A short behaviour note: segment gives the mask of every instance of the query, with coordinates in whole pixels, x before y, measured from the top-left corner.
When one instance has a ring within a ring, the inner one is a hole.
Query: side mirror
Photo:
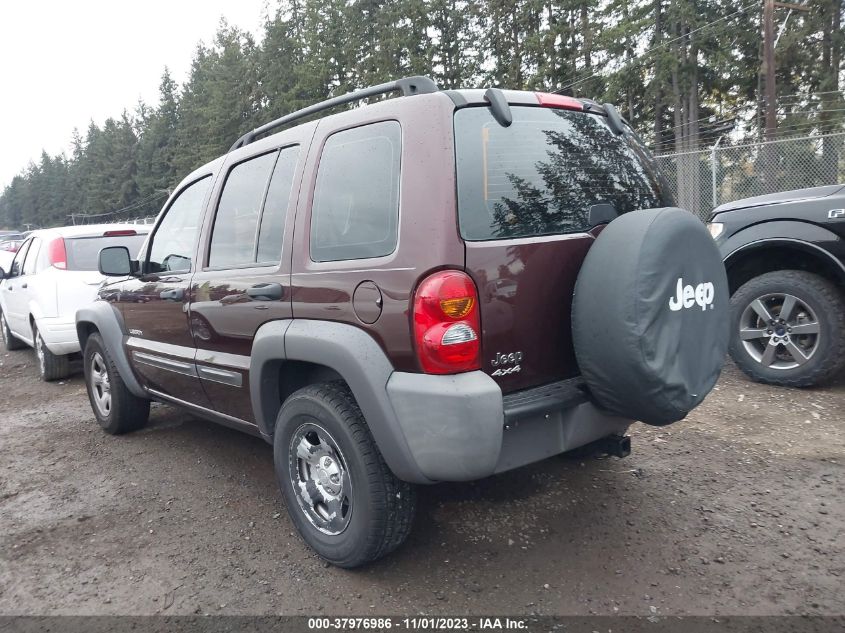
[[[7,278],[7,274],[5,270],[1,267],[0,268],[0,280],[6,279]]]
[[[110,246],[102,249],[99,254],[98,265],[99,272],[106,276],[127,276],[133,274],[133,267],[128,248],[124,246]]]

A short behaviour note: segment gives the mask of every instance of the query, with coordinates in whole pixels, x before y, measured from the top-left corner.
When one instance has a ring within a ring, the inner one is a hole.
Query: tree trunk
[[[677,204],[683,208],[688,205],[687,194],[688,190],[685,165],[685,144],[684,101],[682,97],[679,62],[680,62],[680,44],[676,41],[672,46],[674,62],[672,66],[671,76],[673,99],[674,132],[676,175]],[[673,39],[678,36],[679,26],[676,22],[673,29]]]
[[[655,64],[654,93],[654,121],[653,126],[654,146],[658,151],[663,143],[663,97],[664,97],[660,57]],[[663,19],[662,0],[655,0],[654,7],[654,36],[652,40],[652,48],[657,47],[662,39]]]
[[[841,106],[841,101],[834,92],[838,90],[841,61],[842,34],[841,32],[842,0],[828,0],[824,18],[822,45],[822,80],[820,84],[822,111],[819,116],[819,126],[824,131],[829,131],[834,118],[834,110]],[[826,135],[822,141],[822,180],[816,184],[834,184],[840,181],[839,164],[842,137]]]
[[[581,29],[583,41],[583,50],[584,70],[586,75],[591,74],[592,38],[589,16],[589,11],[588,2],[582,0],[580,8],[580,13]]]

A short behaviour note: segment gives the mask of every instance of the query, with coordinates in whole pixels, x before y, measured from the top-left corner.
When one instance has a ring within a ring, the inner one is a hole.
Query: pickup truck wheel
[[[5,346],[7,350],[12,351],[22,349],[26,347],[26,343],[14,336],[9,328],[4,314],[0,311],[0,336],[1,334]]]
[[[38,359],[40,376],[43,381],[48,382],[58,380],[67,377],[70,372],[70,365],[68,355],[59,355],[53,354],[45,344],[42,336],[36,327],[33,327],[33,336],[35,343],[36,354]]]
[[[150,401],[136,396],[127,389],[120,376],[116,367],[111,359],[99,334],[93,333],[88,338],[84,353],[84,375],[90,402],[96,418],[101,427],[109,434],[121,434],[142,428],[148,420],[150,405]]]
[[[339,381],[308,386],[292,394],[284,403],[277,419],[274,441],[274,459],[276,472],[290,516],[304,539],[322,558],[340,567],[353,568],[384,556],[400,545],[410,532],[415,509],[415,491],[413,486],[396,478],[386,465],[371,435],[360,409],[347,386]]]
[[[817,275],[803,271],[783,270],[764,274],[752,279],[739,288],[731,299],[731,336],[730,353],[737,366],[753,380],[769,384],[798,387],[812,386],[833,378],[845,367],[845,299],[841,290],[836,285]]]

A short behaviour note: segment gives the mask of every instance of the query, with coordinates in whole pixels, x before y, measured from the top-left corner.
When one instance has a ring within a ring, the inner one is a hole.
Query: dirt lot
[[[37,381],[32,352],[0,353],[0,614],[335,614],[498,613],[521,614],[845,614],[845,379],[826,389],[806,391],[768,388],[751,383],[730,364],[709,400],[685,421],[666,429],[634,426],[632,455],[625,460],[559,458],[473,484],[441,485],[424,489],[413,537],[397,553],[362,571],[345,571],[325,566],[293,533],[274,480],[270,447],[259,440],[158,405],[147,430],[119,438],[104,435],[92,419],[81,376],[50,386]]]

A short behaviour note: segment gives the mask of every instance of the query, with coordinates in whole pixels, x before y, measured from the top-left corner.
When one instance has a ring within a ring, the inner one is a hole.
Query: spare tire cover
[[[580,370],[597,404],[610,413],[656,425],[665,425],[681,419],[704,399],[715,384],[725,360],[729,336],[729,294],[725,270],[717,246],[704,225],[692,213],[675,207],[629,212],[608,223],[588,252],[576,282],[572,316],[573,343]]]

